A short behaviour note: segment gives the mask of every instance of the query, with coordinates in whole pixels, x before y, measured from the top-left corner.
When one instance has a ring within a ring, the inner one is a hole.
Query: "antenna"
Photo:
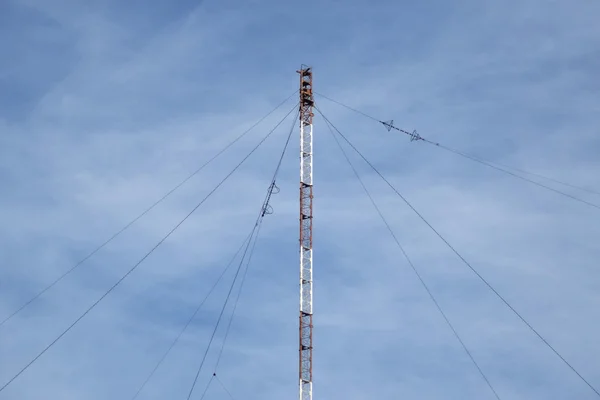
[[[304,65],[297,71],[300,75],[300,107],[299,111],[300,127],[300,304],[299,327],[299,400],[312,400],[312,392],[313,310],[313,269],[312,246],[313,176],[313,108],[314,104],[312,86],[312,68]]]

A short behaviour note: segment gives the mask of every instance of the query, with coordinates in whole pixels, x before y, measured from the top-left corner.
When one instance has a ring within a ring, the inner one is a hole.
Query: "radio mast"
[[[300,75],[300,102],[299,108],[300,130],[300,303],[299,326],[299,400],[312,400],[312,367],[313,333],[313,261],[312,257],[313,181],[313,108],[314,104],[312,86],[312,68],[304,65],[297,71]]]

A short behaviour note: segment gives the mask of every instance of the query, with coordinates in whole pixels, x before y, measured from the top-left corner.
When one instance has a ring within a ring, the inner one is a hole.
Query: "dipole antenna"
[[[300,127],[300,303],[299,326],[299,400],[312,400],[312,377],[313,327],[313,263],[312,254],[313,188],[313,111],[314,103],[312,85],[312,68],[304,65],[297,71],[300,75],[300,107],[299,111]]]

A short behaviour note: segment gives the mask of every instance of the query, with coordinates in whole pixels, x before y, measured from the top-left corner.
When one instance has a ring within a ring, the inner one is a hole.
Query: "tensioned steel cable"
[[[235,400],[230,390],[229,391],[220,379],[215,372],[211,377],[211,378],[207,384],[203,393],[200,399],[204,399],[204,398],[208,391],[213,381],[215,380],[219,383],[222,388],[228,395],[231,400]]]
[[[502,172],[519,179],[530,183],[561,195],[587,205],[600,210],[600,206],[562,191],[558,190],[546,185],[512,172],[508,170],[476,157],[444,145],[421,138],[420,140],[428,143],[468,159]]]
[[[251,246],[251,240],[246,245],[235,275],[222,307],[218,318],[212,333],[200,364],[198,367],[188,395],[187,400],[191,398],[201,371],[205,362],[215,336],[227,305],[230,299],[235,283],[244,263],[244,260]],[[263,208],[254,226],[252,234],[253,236],[256,230],[256,236],[258,237],[264,216],[264,212],[265,208]],[[213,373],[213,376],[204,391],[203,396],[205,395],[212,380],[216,377],[216,373]],[[255,251],[253,247],[251,251]],[[252,255],[250,252],[250,258]]]
[[[205,387],[205,388],[200,399],[204,399],[204,398],[208,391],[212,383],[216,377],[216,375],[214,372],[213,374]]]
[[[187,400],[191,398],[199,376],[202,369],[211,346],[232,293],[236,281],[243,264],[245,258],[251,244],[251,240],[247,244],[239,264],[233,281],[221,310],[210,339],[198,368],[191,387],[187,397]],[[294,125],[292,125],[275,170],[264,201],[255,223],[256,235],[258,237],[265,215],[269,213],[269,203],[272,195],[277,192],[276,180],[284,157],[290,141],[293,131]],[[255,249],[253,245],[248,258],[250,260]],[[240,294],[244,283],[243,279],[240,286]],[[213,377],[215,377],[216,373],[213,373]],[[208,385],[205,392],[208,390]]]
[[[600,392],[571,365],[530,323],[485,279],[444,237],[428,222],[425,218],[379,171],[349,140],[338,128],[327,119],[317,107],[315,108],[321,115],[350,146],[373,170],[403,201],[446,245],[451,251],[457,255],[464,264],[496,295],[523,323],[559,358],[600,398]]]
[[[579,186],[540,174],[509,166],[496,162],[489,161],[449,147],[437,142],[431,141],[414,132],[409,132],[393,125],[393,121],[382,121],[361,111],[321,94],[315,93],[321,97],[372,120],[384,125],[389,130],[394,129],[409,136],[412,141],[422,141],[453,153],[470,160],[489,167],[501,172],[568,198],[595,208],[600,209],[598,205],[549,186],[520,175],[508,170],[511,169],[526,174],[539,177],[559,184],[598,195],[600,195],[600,192]]]
[[[328,121],[325,122],[332,136],[344,157],[376,211],[403,255],[414,272],[437,309],[472,362],[489,388],[497,399],[501,400],[498,394],[488,378],[476,360],[443,310],[427,284],[418,270],[408,255],[385,217],[359,174],[357,170],[344,149],[333,131]],[[319,113],[321,112],[317,109]]]
[[[547,180],[575,189],[587,192],[596,195],[600,195],[600,192],[595,190],[584,187],[578,186],[550,177],[537,173],[525,170],[498,162],[486,161],[488,162],[504,168],[511,169],[515,171],[533,176]]]
[[[225,333],[217,358],[213,371],[216,375],[216,372],[220,363],[226,342],[228,338],[231,328],[232,324],[239,302],[244,284],[246,279],[250,264],[252,260],[252,256],[255,250],[258,239],[258,235],[256,235],[249,255],[239,288],[230,317],[228,323]]]
[[[179,333],[169,346],[145,380],[131,399],[135,400],[143,390],[147,384],[171,351],[179,341],[181,337],[195,318],[199,311],[216,288],[232,265],[235,260],[243,249],[246,244],[251,238],[254,231],[254,227],[252,232],[246,237],[242,244],[237,250],[208,292],[198,305]]]
[[[0,388],[1,392],[43,355],[104,299],[109,294],[138,267],[144,261],[194,213],[197,209],[229,179],[254,152],[262,145],[293,111],[298,107],[297,103],[277,124],[224,178],[181,220],[153,247],[132,267],[82,314],[58,336],[7,382]]]
[[[185,184],[226,151],[245,136],[263,121],[277,110],[297,93],[295,91],[272,110],[261,118],[249,128],[224,147],[216,154],[189,175],[146,209],[96,248],[48,285],[32,297],[30,299],[0,322],[0,328],[6,323],[46,292],[57,284],[102,249],[110,243],[167,198]]]
[[[254,239],[248,260],[246,263],[246,267],[242,276],[242,281],[238,289],[237,295],[227,325],[219,353],[213,369],[213,377],[216,377],[220,362],[223,355],[223,351],[231,330],[231,324],[233,323],[233,319],[238,306],[248,271],[250,267],[250,263],[252,262],[252,256],[256,247],[256,243],[258,240],[258,233]],[[203,400],[211,384],[213,379],[211,378],[206,385],[199,400]],[[287,148],[296,121],[294,121],[291,128],[286,145]],[[277,169],[279,169],[283,160],[284,153],[282,153]],[[265,207],[263,214],[268,211]]]
[[[235,399],[232,394],[227,388],[216,374],[215,372],[213,375],[224,391],[227,393],[231,400],[235,400]]]

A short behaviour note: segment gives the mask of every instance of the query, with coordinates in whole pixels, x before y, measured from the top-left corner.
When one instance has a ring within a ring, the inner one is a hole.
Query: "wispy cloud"
[[[139,213],[297,88],[295,71],[302,62],[314,65],[316,90],[431,139],[490,159],[600,190],[598,73],[600,57],[599,5],[589,1],[575,4],[538,0],[430,2],[307,2],[305,8],[283,2],[154,1],[151,7],[144,3],[11,0],[0,5],[0,145],[0,239],[0,319],[7,315]],[[318,106],[381,170],[442,234],[596,387],[600,386],[597,310],[600,284],[597,211],[422,143],[413,143],[321,98]],[[315,153],[315,396],[347,398],[493,398],[410,270],[339,153],[321,118],[316,119]],[[131,397],[252,227],[289,126],[286,121],[279,132],[177,232],[74,329],[0,395],[1,399],[98,399]],[[367,167],[358,167],[406,249],[503,399],[593,399],[595,395],[519,322]],[[278,183],[282,190],[273,200],[274,213],[265,223],[219,373],[236,398],[272,398],[295,395],[297,388],[297,146],[287,155]],[[87,308],[226,175],[250,148],[284,115],[286,106],[155,210],[0,330],[0,384],[6,381]],[[224,283],[142,394],[143,399],[185,396],[199,362],[226,290]],[[200,390],[210,377],[214,357],[212,352],[199,383]],[[229,398],[216,386],[211,389],[212,398]],[[600,197],[583,192],[578,195],[599,203]]]

